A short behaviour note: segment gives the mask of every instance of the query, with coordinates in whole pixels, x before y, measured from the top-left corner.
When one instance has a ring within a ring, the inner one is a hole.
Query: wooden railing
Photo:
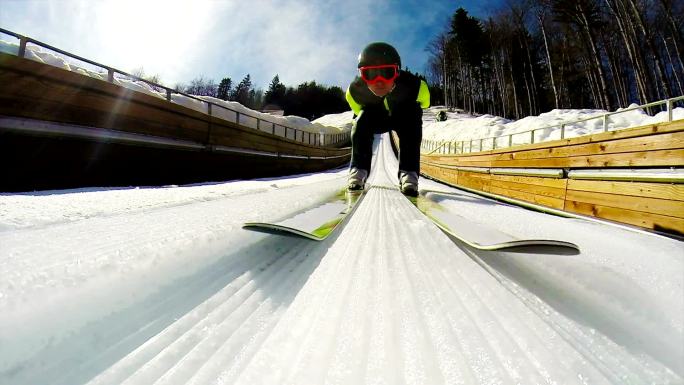
[[[499,199],[511,199],[522,205],[531,204],[570,213],[596,217],[678,235],[684,235],[684,119],[644,126],[546,142],[458,155],[433,153],[421,155],[421,172],[426,176],[462,188]]]
[[[50,50],[65,56],[94,66],[105,70],[107,82],[113,83],[121,75],[139,82],[142,82],[157,90],[162,90],[167,101],[178,104],[173,99],[172,95],[180,95],[206,105],[206,113],[210,116],[214,116],[213,111],[221,109],[235,113],[235,123],[239,125],[241,116],[246,116],[256,120],[256,129],[264,131],[303,143],[315,146],[332,146],[348,142],[351,135],[349,131],[335,134],[315,133],[279,124],[217,104],[166,86],[148,80],[76,55],[23,35],[1,28],[0,33],[11,36],[19,40],[18,50],[16,54],[18,57],[25,58],[28,44],[33,44]]]

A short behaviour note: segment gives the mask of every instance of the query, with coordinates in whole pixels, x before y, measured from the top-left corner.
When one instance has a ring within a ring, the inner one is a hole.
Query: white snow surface
[[[337,114],[329,114],[319,118],[313,121],[313,123],[317,123],[328,126],[334,126],[346,131],[351,131],[354,115],[353,111],[349,111]]]
[[[684,267],[682,242],[633,229],[584,220],[560,218],[504,205],[421,178],[421,188],[455,193],[458,201],[444,207],[480,224],[540,238],[558,238],[579,244],[581,253],[571,254],[545,249],[510,252],[482,252],[464,247],[446,237],[396,190],[372,188],[342,228],[323,242],[252,232],[240,228],[243,222],[274,219],[319,203],[345,185],[346,169],[331,172],[275,179],[158,188],[88,189],[0,195],[0,384],[381,384],[682,384],[684,377]],[[370,183],[393,188],[398,164],[385,140],[377,143]]]

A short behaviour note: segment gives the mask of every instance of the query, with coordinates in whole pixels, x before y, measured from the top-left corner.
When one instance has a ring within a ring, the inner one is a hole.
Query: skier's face
[[[393,80],[387,81],[379,80],[373,83],[367,83],[369,90],[374,94],[379,97],[384,97],[393,89],[395,81]]]

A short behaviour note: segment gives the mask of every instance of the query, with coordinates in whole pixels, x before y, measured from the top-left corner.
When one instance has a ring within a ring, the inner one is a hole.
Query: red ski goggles
[[[389,65],[364,66],[359,68],[360,73],[362,78],[366,83],[373,84],[381,80],[385,82],[389,82],[393,81],[398,77],[399,73],[398,65],[394,64]]]

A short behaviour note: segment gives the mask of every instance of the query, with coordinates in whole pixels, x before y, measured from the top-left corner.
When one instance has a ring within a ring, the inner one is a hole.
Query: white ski
[[[309,208],[294,215],[274,222],[250,222],[243,225],[245,229],[275,234],[299,236],[318,241],[326,239],[344,220],[353,210],[360,200],[363,195],[363,191],[354,192],[350,192],[344,189],[326,201],[314,207]]]
[[[422,191],[417,198],[408,197],[414,205],[448,235],[474,248],[482,250],[497,250],[522,247],[551,246],[580,250],[576,244],[565,241],[553,239],[540,239],[526,238],[509,234],[499,229],[473,221],[456,213],[447,210],[437,201],[442,200],[456,199],[455,195],[444,193]]]

